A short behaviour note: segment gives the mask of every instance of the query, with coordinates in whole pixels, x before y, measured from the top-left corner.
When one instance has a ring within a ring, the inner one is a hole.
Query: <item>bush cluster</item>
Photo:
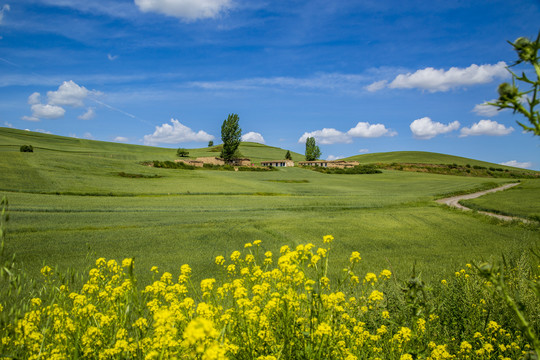
[[[20,152],[33,152],[33,146],[31,145],[22,145],[20,148]]]
[[[528,334],[539,330],[538,298],[527,284],[539,285],[540,273],[538,266],[524,261],[509,265],[504,286],[520,296],[522,315],[529,318],[528,327],[520,328],[504,300],[496,295],[501,285],[491,275],[503,271],[481,266],[466,265],[451,278],[429,287],[415,276],[403,283],[398,282],[388,269],[376,274],[362,269],[360,253],[353,251],[340,279],[329,279],[327,272],[332,254],[332,236],[326,235],[320,247],[310,243],[291,248],[283,245],[278,255],[264,250],[260,240],[245,244],[244,250],[215,258],[216,276],[193,284],[190,265],[182,265],[177,275],[151,268],[154,278],[151,284],[142,286],[133,275],[134,259],[125,259],[120,263],[99,257],[82,287],[70,288],[63,277],[47,265],[41,269],[45,284],[39,295],[28,300],[29,310],[19,319],[9,316],[14,312],[7,306],[0,306],[0,352],[6,358],[105,359],[251,359],[265,360],[288,359],[378,359],[401,360],[424,359],[516,359],[534,355]]]
[[[332,174],[377,174],[383,172],[379,170],[373,165],[369,164],[367,165],[359,165],[349,168],[336,168],[320,167],[316,166],[314,167],[310,167],[312,170],[323,173]]]

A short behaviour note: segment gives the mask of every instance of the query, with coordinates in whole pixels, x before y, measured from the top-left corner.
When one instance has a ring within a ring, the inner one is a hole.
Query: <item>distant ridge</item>
[[[142,161],[153,160],[176,160],[176,148],[167,148],[92,140],[75,138],[16,129],[0,127],[0,150],[7,151],[18,151],[21,145],[32,145],[36,150],[61,151],[107,157],[130,159]],[[393,151],[358,155],[345,158],[343,160],[357,161],[362,164],[378,163],[433,164],[450,164],[492,167],[507,169],[518,169],[522,171],[534,171],[487,162],[458,156],[422,151]],[[267,160],[277,160],[284,159],[287,149],[251,142],[242,142],[239,149],[243,157],[250,158],[255,164]],[[190,158],[209,156],[220,156],[219,144],[215,146],[188,149]],[[300,161],[305,160],[304,155],[291,151],[293,161]]]

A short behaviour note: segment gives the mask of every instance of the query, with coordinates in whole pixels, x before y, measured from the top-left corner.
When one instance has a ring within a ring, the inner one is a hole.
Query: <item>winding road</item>
[[[436,200],[437,203],[443,204],[460,209],[466,211],[471,211],[471,209],[464,206],[458,202],[462,200],[477,198],[486,194],[500,191],[508,189],[515,186],[519,185],[521,183],[510,183],[499,187],[488,190],[478,192],[470,194],[462,195],[446,198]],[[478,211],[479,213],[490,216],[495,217],[499,219],[507,221],[518,220],[525,222],[529,222],[530,221],[522,218],[508,216],[482,211]]]

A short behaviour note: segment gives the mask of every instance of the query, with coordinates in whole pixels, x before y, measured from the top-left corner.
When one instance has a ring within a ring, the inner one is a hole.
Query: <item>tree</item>
[[[534,108],[540,104],[540,60],[538,56],[538,52],[540,48],[540,31],[536,40],[532,41],[527,38],[523,37],[518,38],[514,43],[509,42],[514,48],[518,56],[518,60],[507,69],[512,74],[512,84],[506,83],[499,84],[498,90],[499,98],[493,103],[488,103],[488,105],[496,106],[500,110],[507,108],[513,109],[514,113],[519,112],[527,118],[531,125],[530,126],[518,121],[516,122],[527,132],[533,132],[534,135],[540,136],[540,111]],[[522,63],[529,64],[533,66],[536,76],[536,80],[531,80],[523,71],[520,77],[509,68]],[[525,91],[521,91],[516,85],[516,80],[521,82],[522,86],[529,87]]]
[[[313,137],[308,137],[306,140],[306,144],[305,157],[307,161],[312,161],[316,160],[321,156],[321,152],[319,148],[316,144],[315,138]]]
[[[289,150],[287,150],[287,153],[285,155],[285,159],[288,160],[292,160],[292,157]]]
[[[208,142],[208,147],[213,147],[214,146],[214,142],[212,140]]]
[[[33,152],[33,148],[32,145],[22,145],[20,148],[20,152]]]
[[[180,157],[185,157],[189,156],[189,152],[185,149],[183,148],[179,148],[177,151],[177,156]]]
[[[221,129],[221,138],[223,142],[223,147],[221,152],[221,156],[225,161],[229,161],[233,159],[236,151],[241,143],[241,129],[239,126],[239,118],[237,114],[229,114],[227,119],[223,123]]]

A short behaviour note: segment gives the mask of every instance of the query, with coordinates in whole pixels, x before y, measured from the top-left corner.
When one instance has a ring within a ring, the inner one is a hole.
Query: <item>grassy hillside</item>
[[[437,153],[418,151],[394,151],[396,152],[374,153],[358,155],[346,158],[345,160],[358,161],[362,164],[373,163],[410,163],[433,164],[449,164],[466,165],[468,164],[472,166],[494,167],[506,169],[515,169],[517,168],[462,157]]]
[[[14,129],[0,127],[0,151],[13,152],[19,152],[20,145],[32,145],[36,153],[45,151],[52,152],[62,152],[93,157],[101,157],[114,159],[140,161],[159,160],[176,160],[176,148],[164,148],[90,140],[73,138]],[[276,160],[283,159],[287,150],[256,143],[242,142],[239,149],[242,155],[257,163],[264,160]],[[188,149],[190,158],[206,156],[220,156],[220,146],[211,147]],[[294,161],[304,160],[304,156],[297,153],[291,152]]]
[[[384,170],[382,174],[362,175],[323,174],[300,168],[286,168],[270,172],[241,172],[157,169],[141,165],[140,161],[174,159],[176,150],[68,138],[9,129],[0,129],[0,196],[6,195],[10,201],[7,251],[18,253],[18,258],[36,275],[43,263],[64,267],[85,268],[96,257],[118,258],[136,257],[138,275],[150,277],[148,270],[152,264],[175,274],[182,263],[190,263],[199,277],[205,277],[213,256],[227,254],[256,239],[263,239],[265,249],[277,252],[281,245],[320,241],[322,235],[333,234],[336,238],[334,256],[346,260],[353,250],[361,252],[366,267],[374,271],[390,266],[400,279],[408,276],[413,263],[428,276],[437,276],[473,259],[485,258],[505,252],[519,252],[537,243],[540,238],[537,226],[505,225],[482,216],[450,210],[433,202],[434,198],[442,194],[469,190],[484,186],[488,183],[499,184],[508,180],[464,177]],[[239,151],[256,161],[282,158],[286,150],[245,142]],[[189,149],[192,156],[213,156],[212,149]],[[24,144],[34,145],[35,153],[19,153],[19,147]],[[148,176],[135,178],[119,176],[121,172]],[[339,272],[343,264],[336,263],[334,273]]]

